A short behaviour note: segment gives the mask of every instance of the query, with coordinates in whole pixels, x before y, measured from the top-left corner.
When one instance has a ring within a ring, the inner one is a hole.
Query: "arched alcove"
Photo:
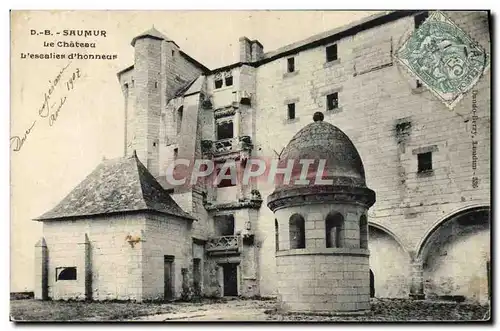
[[[370,223],[368,228],[369,234],[368,246],[370,253],[370,269],[377,278],[374,284],[374,290],[377,296],[383,298],[407,298],[409,294],[411,278],[410,269],[410,257],[401,244],[398,238],[390,231],[378,225]]]
[[[460,211],[446,218],[434,226],[423,240],[418,255],[423,264],[424,292],[427,298],[440,298],[463,297],[467,299],[482,302],[487,302],[489,295],[489,278],[488,263],[490,259],[490,218],[489,207],[483,208],[473,208]]]

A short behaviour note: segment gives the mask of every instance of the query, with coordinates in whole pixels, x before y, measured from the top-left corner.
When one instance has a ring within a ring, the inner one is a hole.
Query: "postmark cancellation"
[[[486,51],[465,32],[441,12],[437,11],[431,14],[426,21],[415,30],[395,54],[395,58],[450,109],[454,108],[467,92],[471,90],[489,67],[490,59]]]

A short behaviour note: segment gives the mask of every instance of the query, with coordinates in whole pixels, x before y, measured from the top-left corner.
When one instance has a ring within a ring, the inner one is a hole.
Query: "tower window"
[[[215,85],[215,89],[218,89],[222,87],[223,85],[223,80],[221,79],[217,79],[214,81]]]
[[[278,251],[279,251],[279,227],[277,219],[275,219],[275,250]]]
[[[428,12],[424,12],[426,13],[417,14],[419,15],[414,16],[414,19],[415,29],[417,29],[424,23],[428,16]]]
[[[338,57],[337,52],[337,44],[335,44],[326,47],[326,61],[329,62],[337,60]]]
[[[176,148],[173,150],[174,156],[174,160],[177,159],[178,155],[178,148]]]
[[[183,117],[183,106],[181,106],[177,111],[177,134],[179,134],[181,130],[182,121]]]
[[[232,76],[229,76],[225,77],[225,85],[228,86],[232,86],[233,84],[233,78]]]
[[[289,72],[290,73],[295,71],[295,58],[291,57],[293,58],[288,58],[287,61],[287,72]]]
[[[217,139],[220,140],[233,138],[233,122],[231,121],[229,122],[223,122],[218,124],[217,127]]]
[[[233,215],[219,215],[214,217],[214,221],[215,231],[217,236],[229,236],[234,235],[235,224],[234,217]]]
[[[327,97],[327,110],[333,110],[338,108],[338,92],[334,92],[336,93],[328,94]]]
[[[291,119],[289,120],[295,119],[295,103],[291,103],[287,105],[288,113],[288,119]]]
[[[425,152],[427,153],[423,153],[417,154],[418,160],[418,173],[420,173],[432,171],[432,152]]]
[[[305,248],[305,220],[301,215],[297,214],[293,214],[289,220],[289,233],[290,249],[301,249]]]
[[[171,50],[171,54],[173,58],[175,55],[175,50]]]

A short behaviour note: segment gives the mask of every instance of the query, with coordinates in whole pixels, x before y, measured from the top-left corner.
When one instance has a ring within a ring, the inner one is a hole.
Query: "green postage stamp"
[[[417,29],[411,35],[396,53],[394,57],[414,75],[451,110],[477,82],[489,66],[489,55],[459,27],[442,13],[437,11],[432,13],[426,21]]]

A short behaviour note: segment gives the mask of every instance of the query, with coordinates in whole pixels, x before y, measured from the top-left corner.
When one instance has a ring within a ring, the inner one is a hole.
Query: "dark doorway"
[[[224,291],[223,295],[226,296],[237,296],[238,294],[237,277],[237,264],[231,263],[229,264],[224,264],[223,267],[223,279]]]
[[[197,258],[196,258],[194,259],[193,260],[193,283],[194,291],[196,296],[200,296],[201,294],[201,259]]]
[[[174,296],[174,288],[173,290],[174,284],[174,256],[166,255],[164,257],[164,299],[167,300],[172,300]]]
[[[372,271],[370,269],[370,296],[371,298],[375,297],[375,293],[374,280],[374,275]]]
[[[486,262],[487,274],[488,292],[488,297],[491,302],[492,285],[491,282],[491,268],[490,261],[488,261]]]

